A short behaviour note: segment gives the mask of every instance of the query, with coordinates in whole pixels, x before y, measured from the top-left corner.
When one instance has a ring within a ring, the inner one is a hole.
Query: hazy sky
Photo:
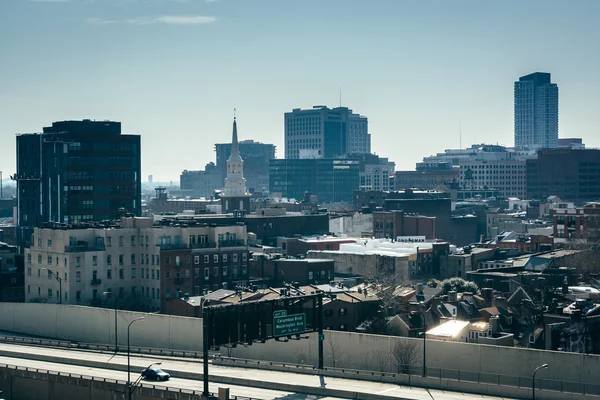
[[[396,162],[398,169],[412,169],[423,156],[459,146],[459,121],[462,121],[462,146],[484,142],[513,145],[513,83],[518,77],[536,71],[552,72],[552,80],[559,85],[559,137],[583,137],[588,147],[600,147],[600,0],[571,1],[347,0],[0,0],[0,171],[15,173],[15,133],[37,132],[55,120],[91,118],[121,121],[124,132],[142,134],[143,178],[152,173],[155,180],[177,180],[182,169],[201,169],[214,158],[214,143],[230,141],[233,107],[237,108],[239,138],[274,143],[283,157],[283,113],[296,107],[307,108],[317,104],[337,106],[341,87],[343,104],[368,117],[373,151]]]

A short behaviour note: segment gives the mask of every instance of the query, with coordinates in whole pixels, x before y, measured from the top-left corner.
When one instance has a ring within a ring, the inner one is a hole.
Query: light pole
[[[425,316],[422,312],[418,311],[414,311],[414,313],[416,313],[420,314],[422,321],[422,327],[423,331],[421,334],[423,337],[423,369],[422,376],[425,377],[427,376],[426,363],[426,336],[427,326]]]
[[[209,299],[204,298],[201,303],[202,316],[203,332],[203,396],[205,400],[208,400],[210,395],[209,388],[209,379],[208,356],[209,347],[208,338],[208,314],[206,311],[205,306],[209,301]]]
[[[127,333],[127,371],[128,375],[127,380],[128,395],[128,399],[131,400],[131,396],[132,394],[131,389],[130,372],[131,374],[130,357],[130,328],[132,324],[138,321],[144,320],[145,318],[144,317],[140,317],[133,320],[128,324]]]
[[[532,383],[532,399],[535,400],[535,377],[537,373],[540,369],[546,369],[548,368],[548,364],[544,364],[536,368],[533,374]]]
[[[115,294],[111,292],[103,292],[104,296],[109,297],[113,296],[114,300],[114,316],[115,336],[115,353],[118,352],[118,338],[117,317],[117,298]]]
[[[59,282],[59,304],[62,304],[62,280],[58,274],[59,273],[55,273],[51,270],[47,268],[42,268],[42,270],[47,270],[50,275]]]

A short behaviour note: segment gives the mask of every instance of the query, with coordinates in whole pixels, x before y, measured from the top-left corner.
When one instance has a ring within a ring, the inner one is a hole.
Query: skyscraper
[[[515,148],[520,149],[527,149],[554,148],[558,147],[558,87],[555,83],[551,83],[551,73],[536,72],[519,78],[514,84],[514,98]]]
[[[368,119],[363,116],[356,114],[346,107],[339,107],[330,109],[325,106],[315,106],[311,109],[304,110],[295,109],[291,112],[285,113],[284,117],[285,133],[285,159],[312,158],[334,158],[348,154],[363,154],[370,153],[371,148],[370,135],[368,131]]]
[[[25,229],[20,240],[28,241],[27,230],[31,233],[33,227],[38,227],[45,222],[72,223],[116,219],[124,212],[141,215],[141,153],[139,135],[122,135],[120,122],[83,120],[54,122],[51,127],[45,127],[42,134],[24,134],[17,136],[17,172],[14,178],[17,182],[18,198],[17,217],[19,227]]]

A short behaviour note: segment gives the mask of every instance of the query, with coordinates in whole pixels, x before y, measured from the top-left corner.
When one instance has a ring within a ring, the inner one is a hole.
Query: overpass
[[[210,368],[211,392],[217,393],[219,387],[229,387],[231,395],[246,399],[307,399],[331,400],[346,399],[387,400],[395,399],[414,400],[473,400],[477,399],[500,400],[499,397],[467,394],[449,391],[431,390],[382,382],[376,382],[333,377],[320,374],[310,374],[273,371],[217,365],[213,363]],[[93,377],[97,380],[107,380],[122,381],[125,385],[127,366],[126,354],[84,350],[68,349],[2,343],[0,347],[0,369],[12,368],[25,369],[33,371],[47,371],[56,375]],[[177,357],[134,354],[131,358],[132,369],[136,374],[145,367],[155,362],[162,362],[161,367],[171,373],[172,379],[166,382],[155,382],[145,387],[160,388],[168,388],[172,393],[182,389],[187,394],[199,396],[202,390],[201,362]],[[29,382],[25,390],[17,383],[8,383],[0,379],[0,390],[4,390],[7,400],[47,399],[46,385]],[[12,391],[13,397],[8,396]]]

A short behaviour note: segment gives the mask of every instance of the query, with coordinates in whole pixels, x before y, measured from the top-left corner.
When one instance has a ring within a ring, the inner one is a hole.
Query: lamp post
[[[62,304],[62,280],[58,274],[59,273],[55,273],[51,270],[47,268],[42,268],[42,270],[47,270],[50,275],[59,282],[59,304]]]
[[[133,320],[128,324],[127,333],[127,374],[128,372],[127,380],[128,396],[129,400],[131,400],[131,396],[132,394],[131,389],[130,372],[131,374],[130,357],[130,328],[132,324],[138,321],[144,320],[146,318],[142,317],[140,317]]]
[[[422,327],[423,331],[421,334],[423,338],[423,367],[422,376],[425,377],[427,376],[426,363],[426,336],[427,326],[425,316],[422,312],[418,311],[414,311],[414,313],[416,313],[420,314],[422,321]]]
[[[533,374],[532,383],[532,399],[535,400],[535,377],[537,373],[540,369],[546,369],[548,368],[548,364],[544,364],[536,368]]]
[[[202,317],[203,331],[203,399],[208,400],[210,395],[209,388],[209,379],[208,356],[209,347],[208,338],[208,314],[206,311],[205,306],[210,300],[205,298],[201,302]]]
[[[115,294],[111,292],[103,292],[103,295],[107,297],[111,297],[112,296],[114,300],[114,316],[115,336],[115,353],[118,352],[118,338],[117,317],[117,298]]]

